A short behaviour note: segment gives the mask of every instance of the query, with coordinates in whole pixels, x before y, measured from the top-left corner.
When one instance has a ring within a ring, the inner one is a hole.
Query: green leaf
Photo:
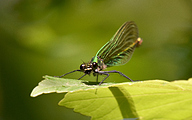
[[[111,87],[107,88],[104,88],[87,90],[75,92],[70,92],[66,95],[64,99],[62,99],[59,103],[59,105],[64,106],[71,108],[75,108],[74,110],[75,112],[79,112],[84,115],[91,116],[93,120],[119,120],[125,118],[138,118],[134,105],[134,103],[129,93],[122,87]]]
[[[58,78],[47,76],[46,75],[44,80],[38,84],[40,85],[36,87],[30,95],[34,97],[43,93],[57,92],[58,93],[65,92],[69,92],[65,96],[59,103],[59,105],[74,109],[75,112],[78,112],[84,115],[91,116],[92,120],[118,120],[122,119],[131,120],[139,119],[148,120],[152,119],[159,120],[169,120],[192,119],[192,85],[192,79],[186,80],[180,80],[172,82],[169,82],[161,80],[152,80],[130,83],[131,82],[119,83],[105,83],[100,86],[96,85],[86,85],[91,83],[84,81],[73,80],[67,79]]]
[[[46,80],[41,81],[33,90],[31,94],[31,97],[35,97],[44,93],[51,93],[55,92],[58,93],[71,92],[79,90],[85,90],[98,88],[109,87],[107,86],[115,84],[113,83],[104,83],[100,86],[96,85],[93,84],[97,84],[94,82],[90,82],[82,80],[66,79],[56,77],[48,76],[47,75],[42,77]],[[91,85],[92,83],[93,85]]]

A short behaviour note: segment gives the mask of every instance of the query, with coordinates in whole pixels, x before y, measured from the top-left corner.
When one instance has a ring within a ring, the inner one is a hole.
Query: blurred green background
[[[96,53],[113,35],[122,24],[127,21],[135,21],[139,29],[139,35],[143,40],[142,46],[136,49],[132,59],[126,65],[110,68],[107,70],[119,70],[134,80],[163,79],[169,81],[177,79],[187,79],[191,77],[192,65],[192,0],[163,0],[159,1],[145,0],[122,0],[118,1],[114,0],[87,0],[81,1],[69,0],[1,0],[0,3],[0,120],[65,120],[63,119],[72,120],[76,119],[83,120],[89,120],[90,118],[74,112],[73,110],[58,106],[57,104],[64,94],[53,94],[43,95],[36,98],[31,98],[30,93],[35,86],[41,81],[43,75],[60,75],[73,70],[78,69],[82,61],[88,62]],[[105,81],[121,82],[127,80],[117,74],[113,74]],[[83,73],[76,73],[66,76],[68,78],[79,78]],[[90,80],[96,80],[91,76],[87,76],[83,79]],[[102,79],[103,75],[98,78]]]

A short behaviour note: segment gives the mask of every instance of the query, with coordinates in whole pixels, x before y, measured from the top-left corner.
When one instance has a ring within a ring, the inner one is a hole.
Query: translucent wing
[[[138,29],[135,23],[131,21],[123,24],[111,39],[111,40],[106,43],[97,53],[96,56],[100,58],[108,67],[111,66],[123,65],[123,64],[127,63],[130,59],[134,51],[135,47],[139,46],[138,45]]]

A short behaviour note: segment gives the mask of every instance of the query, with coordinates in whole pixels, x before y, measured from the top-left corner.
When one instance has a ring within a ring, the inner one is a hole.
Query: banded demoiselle
[[[138,36],[138,30],[137,25],[132,21],[128,21],[130,22],[126,22],[122,25],[111,39],[111,40],[106,43],[96,54],[88,63],[84,63],[80,65],[80,69],[75,70],[68,73],[64,74],[58,77],[62,77],[66,75],[77,71],[84,72],[84,75],[79,78],[78,80],[84,77],[85,75],[93,73],[94,76],[96,76],[96,82],[98,82],[98,75],[106,75],[106,77],[98,84],[101,85],[105,79],[109,77],[109,73],[119,73],[119,74],[133,82],[133,80],[126,76],[126,75],[119,71],[114,70],[110,71],[101,71],[108,67],[115,66],[123,65],[127,63],[130,59],[135,49],[135,48],[140,46],[143,40],[139,37]]]

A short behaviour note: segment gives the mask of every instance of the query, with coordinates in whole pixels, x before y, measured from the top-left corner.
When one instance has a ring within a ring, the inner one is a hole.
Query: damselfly
[[[88,63],[84,63],[80,65],[80,69],[72,71],[68,73],[64,74],[58,77],[62,77],[66,75],[77,71],[84,72],[84,75],[79,78],[78,80],[84,77],[85,75],[93,73],[94,76],[96,76],[96,82],[98,82],[98,75],[106,75],[106,77],[98,84],[101,85],[106,78],[109,77],[109,73],[119,73],[119,74],[133,82],[133,80],[128,77],[121,72],[115,70],[109,71],[101,71],[108,67],[115,66],[123,65],[129,61],[133,53],[135,48],[141,45],[142,41],[142,39],[138,37],[138,29],[136,24],[132,21],[128,22],[127,22],[122,25],[111,39],[111,40],[106,43],[96,54]]]

